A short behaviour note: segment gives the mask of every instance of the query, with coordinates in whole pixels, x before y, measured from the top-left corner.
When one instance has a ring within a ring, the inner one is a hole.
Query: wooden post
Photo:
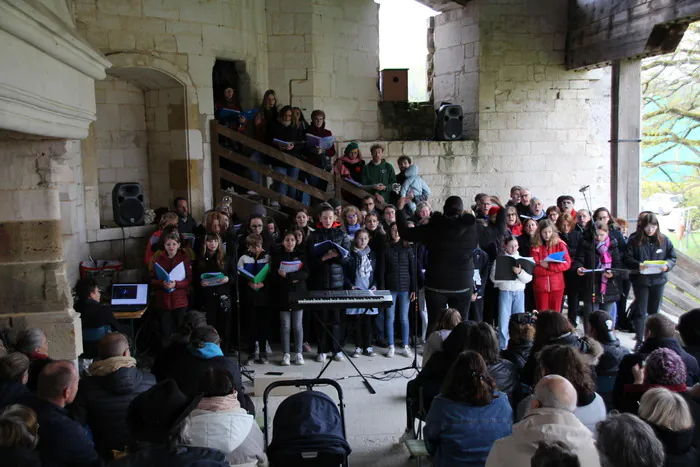
[[[216,149],[219,143],[219,138],[217,122],[216,120],[210,120],[210,133],[211,145],[210,143],[211,152],[210,156],[212,161],[212,190],[214,198],[214,206],[218,205],[222,197],[221,192],[220,164],[219,160],[219,156]]]
[[[334,172],[334,188],[335,198],[342,201],[342,187],[343,181],[342,177],[340,173]]]
[[[636,219],[640,209],[641,159],[641,59],[615,61],[612,66],[612,78],[611,101],[612,105],[611,122],[611,210],[616,216],[626,219],[630,222],[630,231],[634,230],[636,223]]]

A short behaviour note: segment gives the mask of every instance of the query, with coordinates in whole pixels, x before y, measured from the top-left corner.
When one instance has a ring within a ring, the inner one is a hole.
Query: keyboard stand
[[[376,394],[375,390],[366,378],[360,371],[355,364],[352,359],[336,339],[332,333],[321,319],[318,313],[313,313],[315,318],[319,323],[324,332],[328,335],[334,344],[339,348],[341,353],[345,356],[346,360],[350,363],[358,375],[363,381],[364,385],[371,394]],[[332,355],[326,362],[316,379],[320,379],[326,370],[334,360],[333,360]],[[368,309],[364,310],[363,314],[367,313]]]

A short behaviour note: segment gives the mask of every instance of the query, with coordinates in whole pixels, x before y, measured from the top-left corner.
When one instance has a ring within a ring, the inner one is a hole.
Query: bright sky
[[[439,13],[413,0],[374,0],[380,5],[379,16],[379,39],[380,69],[391,68],[409,68],[409,101],[428,101],[426,68],[427,46],[427,32],[428,18]]]

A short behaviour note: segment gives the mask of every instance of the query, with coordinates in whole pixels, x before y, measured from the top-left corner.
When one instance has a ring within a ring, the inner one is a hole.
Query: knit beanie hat
[[[352,150],[359,149],[359,147],[358,143],[354,142],[350,142],[346,147],[344,150],[344,155],[345,155],[349,154]]]
[[[454,196],[454,195],[447,198],[444,204],[443,209],[444,214],[448,216],[452,216],[461,214],[464,209],[463,200],[458,196]]]
[[[667,348],[659,348],[650,353],[646,361],[645,372],[645,384],[655,384],[669,386],[675,386],[685,383],[687,374],[685,365],[680,356],[672,350]]]
[[[496,215],[500,211],[500,207],[498,206],[493,206],[489,209],[488,214],[488,216]]]

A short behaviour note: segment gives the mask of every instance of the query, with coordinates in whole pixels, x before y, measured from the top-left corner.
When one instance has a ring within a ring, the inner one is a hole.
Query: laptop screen
[[[148,301],[148,284],[112,284],[112,296],[111,305],[146,305]]]

